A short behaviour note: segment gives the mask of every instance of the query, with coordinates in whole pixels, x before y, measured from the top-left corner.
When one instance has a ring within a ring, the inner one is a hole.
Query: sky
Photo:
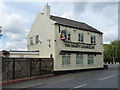
[[[86,2],[2,2],[1,0],[0,5],[0,26],[2,26],[2,33],[3,35],[0,40],[0,50],[27,50],[27,35],[32,26],[33,23],[38,12],[39,13],[43,13],[43,9],[46,4],[49,3],[50,7],[50,11],[51,15],[54,15],[70,19],[82,22],[84,22],[93,27],[104,33],[103,36],[103,42],[104,44],[109,43],[114,40],[117,40],[118,38],[118,2],[90,2],[89,0]]]

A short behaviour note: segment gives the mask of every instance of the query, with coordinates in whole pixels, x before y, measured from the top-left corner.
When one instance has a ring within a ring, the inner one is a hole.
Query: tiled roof
[[[103,33],[98,30],[90,26],[85,23],[72,20],[60,17],[56,16],[50,15],[50,19],[52,19],[52,20],[57,22],[57,24],[65,26],[67,26],[75,28],[84,30],[93,32],[100,33],[102,34]]]

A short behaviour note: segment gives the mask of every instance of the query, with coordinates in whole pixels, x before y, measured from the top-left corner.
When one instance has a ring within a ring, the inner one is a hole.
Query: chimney
[[[49,18],[50,18],[50,6],[48,4],[47,2],[47,4],[44,8],[44,15]]]

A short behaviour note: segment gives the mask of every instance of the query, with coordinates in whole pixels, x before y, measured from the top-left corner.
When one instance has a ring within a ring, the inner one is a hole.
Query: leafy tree
[[[112,52],[111,54],[112,50],[111,47],[112,49],[112,45],[107,44],[105,45],[104,46],[104,62],[106,63],[107,62],[111,62],[112,60]]]
[[[120,62],[120,41],[114,40],[116,41],[113,41],[109,44],[104,44],[104,60],[105,64],[107,62],[113,62],[114,59],[114,62]]]

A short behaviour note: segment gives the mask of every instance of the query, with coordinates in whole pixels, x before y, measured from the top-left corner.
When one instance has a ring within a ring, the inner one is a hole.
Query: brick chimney
[[[47,2],[47,4],[44,8],[44,15],[49,18],[50,18],[50,6],[48,4]]]

